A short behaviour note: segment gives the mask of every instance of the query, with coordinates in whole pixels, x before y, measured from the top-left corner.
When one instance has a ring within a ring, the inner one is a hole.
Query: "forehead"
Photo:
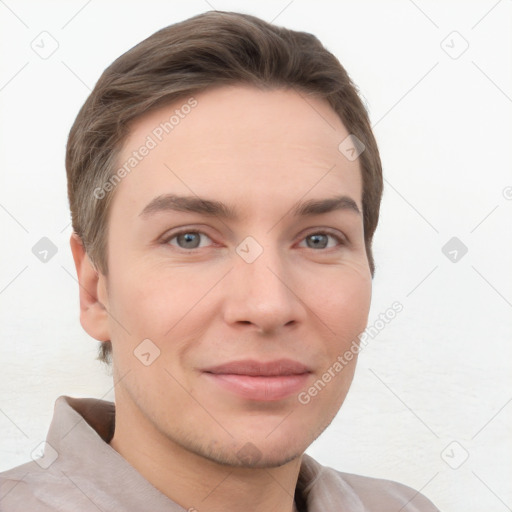
[[[134,164],[117,188],[114,202],[129,201],[138,207],[160,194],[173,193],[216,198],[230,204],[242,199],[247,208],[264,198],[278,203],[291,198],[294,202],[307,194],[311,197],[327,197],[341,192],[351,195],[361,210],[361,180],[358,160],[350,161],[339,151],[338,146],[349,134],[338,116],[326,101],[294,90],[260,90],[251,86],[237,85],[218,87],[187,97],[149,113],[133,123],[118,159],[119,168],[130,161]]]

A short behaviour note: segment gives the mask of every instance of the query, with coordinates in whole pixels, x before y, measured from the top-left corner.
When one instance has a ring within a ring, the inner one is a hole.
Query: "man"
[[[43,458],[0,474],[0,510],[11,511],[273,511],[435,511],[435,507],[421,494],[397,483],[346,474],[324,467],[303,453],[334,419],[348,392],[357,360],[357,340],[367,324],[374,270],[371,242],[377,225],[382,188],[381,162],[366,112],[342,65],[313,36],[276,27],[251,16],[225,12],[209,12],[157,32],[116,60],[103,74],[78,115],[69,135],[66,162],[73,230],[71,245],[80,285],[81,324],[100,343],[100,359],[112,364],[116,404],[94,399],[58,398]]]

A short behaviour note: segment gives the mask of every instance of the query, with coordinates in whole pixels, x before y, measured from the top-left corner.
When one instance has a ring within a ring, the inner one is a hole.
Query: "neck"
[[[116,423],[115,432],[110,444],[119,453],[148,481],[163,494],[185,509],[194,512],[217,512],[221,510],[225,512],[245,510],[250,502],[252,512],[297,512],[294,500],[294,495],[302,458],[301,456],[279,467],[261,468],[238,467],[223,465],[188,450],[160,432],[134,407],[118,406],[116,403]]]

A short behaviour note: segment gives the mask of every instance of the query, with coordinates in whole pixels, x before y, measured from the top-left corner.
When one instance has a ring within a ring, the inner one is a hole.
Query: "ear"
[[[80,238],[76,233],[72,233],[70,240],[70,244],[77,273],[79,284],[80,314],[80,321],[82,326],[87,333],[94,338],[102,342],[110,340],[108,316],[106,300],[107,300],[106,285],[106,277],[97,271],[87,254]]]

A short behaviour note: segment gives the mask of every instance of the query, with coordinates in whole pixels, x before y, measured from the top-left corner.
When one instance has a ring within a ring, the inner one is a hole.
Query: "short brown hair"
[[[249,84],[264,89],[290,88],[326,100],[339,116],[349,133],[356,136],[366,147],[359,157],[362,175],[363,191],[362,199],[365,245],[372,277],[375,269],[372,251],[372,238],[378,223],[383,184],[380,156],[365,107],[358,95],[357,89],[336,57],[326,49],[313,34],[278,27],[248,14],[220,11],[210,11],[161,29],[119,57],[103,73],[78,114],[69,135],[66,151],[66,166],[72,225],[97,270],[107,276],[107,229],[109,209],[115,188],[98,201],[94,192],[112,178],[117,164],[116,160],[132,121],[155,109],[211,87],[238,83]],[[99,359],[110,363],[111,345],[111,341],[100,343]]]

